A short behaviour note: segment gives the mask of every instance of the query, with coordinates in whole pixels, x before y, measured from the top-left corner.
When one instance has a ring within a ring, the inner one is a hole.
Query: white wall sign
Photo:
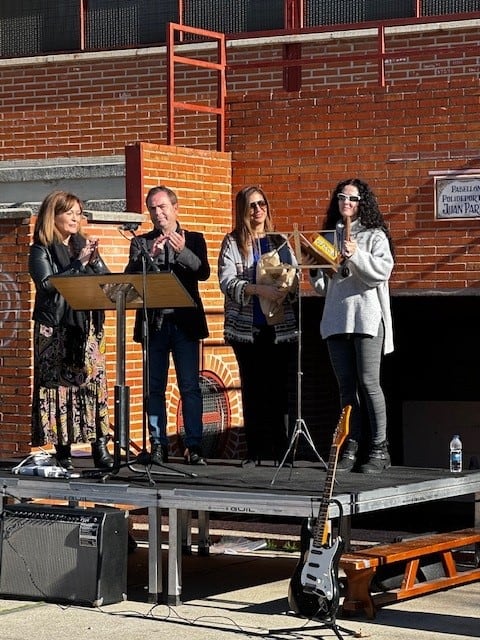
[[[435,201],[435,217],[438,219],[447,219],[480,218],[480,176],[465,175],[467,176],[446,177],[442,176],[434,177]]]

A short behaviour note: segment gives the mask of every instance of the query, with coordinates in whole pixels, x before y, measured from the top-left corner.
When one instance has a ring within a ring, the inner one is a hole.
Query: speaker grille
[[[126,574],[128,529],[125,513],[116,509],[76,509],[38,505],[13,505],[5,507],[2,516],[2,538],[0,576],[0,593],[16,597],[53,601],[72,602],[94,606],[122,601],[126,596]]]

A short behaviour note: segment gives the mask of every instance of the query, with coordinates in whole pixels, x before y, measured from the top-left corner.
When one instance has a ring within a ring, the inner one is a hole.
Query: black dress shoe
[[[208,464],[201,454],[199,447],[191,447],[186,449],[184,455],[184,459],[186,464],[198,465],[202,465],[204,466]]]
[[[168,446],[157,443],[153,443],[151,447],[151,464],[156,464],[160,465],[163,464],[168,463]]]

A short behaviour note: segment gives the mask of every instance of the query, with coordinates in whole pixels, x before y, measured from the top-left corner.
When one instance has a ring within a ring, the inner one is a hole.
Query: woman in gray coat
[[[349,439],[337,466],[337,471],[350,471],[356,466],[359,444],[362,438],[368,441],[368,460],[358,468],[363,473],[378,473],[391,466],[387,443],[387,425],[385,399],[380,382],[380,371],[382,355],[393,351],[393,336],[388,283],[394,264],[394,254],[392,240],[374,194],[366,183],[358,179],[349,179],[339,183],[334,190],[327,213],[326,229],[335,230],[337,246],[344,259],[340,267],[331,277],[321,269],[311,269],[310,278],[315,290],[325,296],[325,305],[320,327],[322,338],[326,339],[330,358],[339,386],[341,406],[352,405]],[[362,423],[362,405],[368,420],[368,429],[364,429]]]

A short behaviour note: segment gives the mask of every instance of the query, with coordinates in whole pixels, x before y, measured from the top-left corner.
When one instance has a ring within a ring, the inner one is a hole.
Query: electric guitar
[[[343,547],[342,539],[338,536],[333,541],[328,522],[328,512],[331,501],[339,450],[348,434],[351,406],[347,405],[343,410],[334,434],[329,456],[327,474],[317,519],[309,518],[302,524],[300,559],[295,569],[289,585],[288,601],[290,609],[296,613],[309,618],[317,617],[323,620],[334,617],[339,604],[338,566]]]

